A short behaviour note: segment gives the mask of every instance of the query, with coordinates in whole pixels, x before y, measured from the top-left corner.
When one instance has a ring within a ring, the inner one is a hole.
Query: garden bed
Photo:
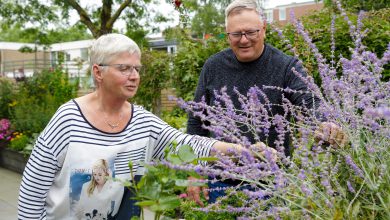
[[[25,155],[20,152],[14,150],[6,147],[6,146],[0,146],[0,166],[5,168],[16,172],[22,174],[26,165],[28,158],[29,157]],[[2,145],[2,143],[0,143],[0,145]]]

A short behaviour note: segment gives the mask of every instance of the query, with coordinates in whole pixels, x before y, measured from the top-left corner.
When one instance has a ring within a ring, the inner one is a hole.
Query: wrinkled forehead
[[[124,57],[128,57],[130,56],[135,59],[139,61],[141,60],[141,55],[137,52],[121,51],[123,52],[120,52],[116,53],[110,55],[112,56],[107,56],[106,62],[109,63],[114,62],[112,61],[118,60]]]

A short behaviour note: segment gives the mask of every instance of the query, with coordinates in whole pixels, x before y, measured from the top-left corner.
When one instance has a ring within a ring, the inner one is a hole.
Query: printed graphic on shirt
[[[97,159],[86,161],[79,161],[71,165],[70,186],[70,198],[71,215],[78,219],[112,219],[117,210],[123,194],[123,186],[120,182],[116,182],[111,179],[115,177],[115,169],[114,164],[115,158],[95,158]]]

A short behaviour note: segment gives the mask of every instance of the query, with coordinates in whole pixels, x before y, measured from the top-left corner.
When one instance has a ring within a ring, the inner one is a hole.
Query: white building
[[[60,65],[68,72],[70,77],[85,77],[88,75],[89,67],[89,50],[94,40],[80,40],[82,41],[77,41],[58,43],[53,44],[49,46],[43,46],[35,44],[31,44],[7,42],[0,42],[0,76],[5,76],[13,78],[26,77],[32,76],[33,72],[38,72],[44,69],[54,68]],[[149,39],[149,46],[150,50],[162,50],[168,53],[175,53],[177,49],[177,41],[165,41],[162,37],[158,38]]]

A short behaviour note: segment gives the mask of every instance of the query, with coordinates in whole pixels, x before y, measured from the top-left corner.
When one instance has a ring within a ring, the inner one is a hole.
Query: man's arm
[[[308,85],[303,81],[301,77],[306,78],[308,74],[304,70],[302,66],[298,61],[294,59],[290,64],[287,71],[286,75],[286,79],[284,84],[284,88],[289,88],[299,92],[288,93],[286,96],[290,101],[293,104],[297,106],[303,106],[304,102],[306,107],[310,109],[317,109],[320,103],[320,99],[308,90]]]
[[[298,73],[305,77],[307,76],[303,69],[302,65],[295,61],[290,69],[289,67],[290,72],[288,73],[287,82],[287,87],[292,89],[296,91],[301,91],[304,93],[291,93],[288,97],[292,104],[299,106],[303,106],[303,103],[305,103],[305,107],[312,109],[317,109],[320,104],[320,99],[312,93],[308,92],[309,90],[307,84],[296,74]],[[336,146],[343,147],[349,142],[348,135],[344,132],[340,126],[332,122],[327,122],[316,110],[316,118],[323,122],[318,127],[315,132],[315,139],[318,141],[322,140],[326,143]],[[294,68],[295,72],[291,69]]]

